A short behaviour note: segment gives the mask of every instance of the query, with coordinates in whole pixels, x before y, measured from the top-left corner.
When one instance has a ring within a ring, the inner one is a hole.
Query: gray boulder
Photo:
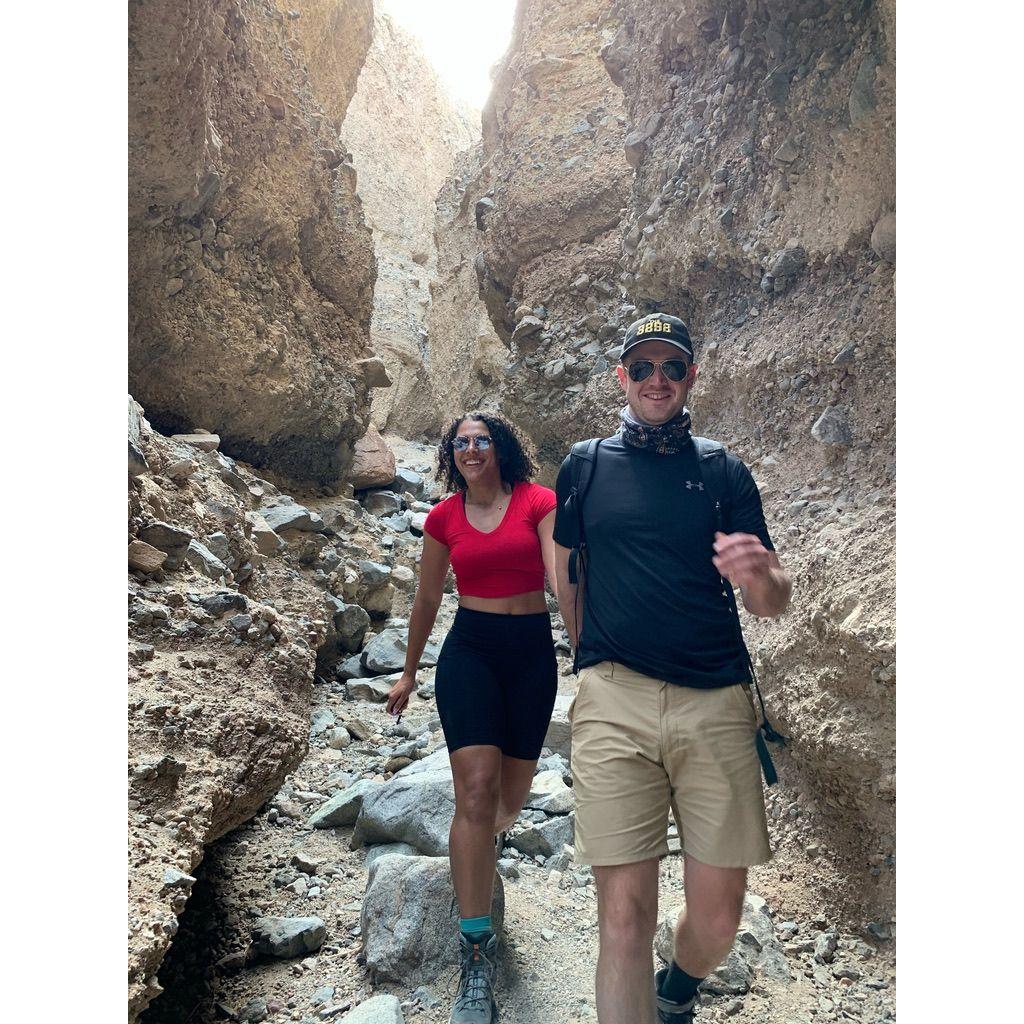
[[[322,829],[346,826],[354,824],[361,810],[365,796],[373,792],[383,784],[369,779],[361,779],[329,799],[312,814],[307,823],[312,828]]]
[[[419,856],[419,852],[413,847],[406,843],[392,843],[372,846],[367,850],[364,865],[367,871],[376,861],[385,856]]]
[[[525,806],[552,814],[569,814],[574,808],[574,799],[572,789],[565,784],[560,771],[541,771],[534,778]]]
[[[360,654],[356,654],[342,662],[336,669],[336,677],[340,680],[346,680],[362,677],[366,675],[366,671],[362,665],[362,659]]]
[[[370,625],[370,617],[363,608],[355,604],[346,604],[333,597],[329,596],[329,601],[333,611],[333,622],[339,646],[350,654],[359,651],[362,645],[366,633]]]
[[[423,476],[413,470],[405,468],[399,468],[396,473],[396,483],[400,486],[400,490],[409,492],[413,497],[418,499],[423,496],[425,482]]]
[[[362,664],[364,668],[377,675],[385,675],[400,671],[404,668],[407,649],[407,629],[389,628],[379,633],[367,643],[362,653]],[[439,645],[428,642],[419,661],[419,668],[436,666],[440,651]]]
[[[403,1015],[398,997],[388,994],[380,994],[372,997],[361,1003],[343,1017],[338,1019],[343,1024],[405,1024],[405,1020]]]
[[[565,847],[573,843],[574,835],[574,825],[572,817],[559,815],[537,825],[529,823],[524,830],[512,836],[507,840],[507,844],[528,856],[535,857],[539,855],[547,858],[562,852]]]
[[[398,494],[388,490],[370,491],[363,500],[363,506],[367,511],[376,516],[383,516],[401,512],[401,500]]]
[[[350,679],[347,684],[348,695],[353,699],[364,700],[375,703],[384,703],[387,699],[393,685],[400,677],[400,673],[369,678]]]
[[[447,758],[444,768],[435,767],[427,771],[414,771],[416,767],[432,760],[428,758],[411,765],[388,781],[364,796],[352,839],[352,848],[379,843],[406,842],[428,856],[444,856],[448,854],[449,831],[454,814],[455,798],[454,786]]]
[[[139,530],[139,539],[163,552],[168,556],[163,568],[169,571],[173,571],[179,567],[194,536],[188,530],[163,522],[157,521],[146,526]]]
[[[557,695],[551,719],[544,741],[544,746],[548,747],[552,752],[560,755],[568,761],[571,753],[571,724],[568,719],[567,713],[573,698],[571,694]]]
[[[228,568],[208,547],[193,539],[189,543],[184,556],[185,561],[198,572],[212,579],[218,579],[228,573]]]
[[[319,515],[296,503],[286,503],[265,508],[261,508],[260,512],[270,528],[276,532],[283,530],[290,529],[308,532],[320,532],[324,530],[325,524]]]
[[[829,405],[822,413],[811,428],[811,434],[813,438],[821,443],[829,445],[848,445],[852,440],[852,432],[842,411],[835,407]]]
[[[129,394],[128,399],[128,471],[130,476],[135,477],[146,473],[149,469],[148,463],[141,447],[141,440],[143,417],[142,407]]]
[[[323,920],[317,917],[286,918],[282,917],[265,917],[257,920],[252,931],[253,945],[257,952],[276,958],[283,959],[299,957],[317,951],[323,943],[326,936],[326,929]]]
[[[359,560],[356,564],[360,571],[362,586],[367,589],[373,589],[385,585],[389,580],[392,571],[387,565],[367,560]]]
[[[382,856],[370,868],[361,912],[361,930],[367,967],[379,977],[411,986],[433,982],[458,964],[457,910],[452,903],[453,894],[449,862],[445,857]],[[501,932],[504,915],[504,894],[502,880],[496,877],[491,914],[495,930]]]
[[[792,975],[786,962],[782,946],[776,937],[771,916],[764,899],[752,892],[745,895],[740,926],[731,951],[723,963],[702,984],[701,989],[716,995],[740,995],[748,992],[757,974],[777,982],[787,983],[792,981]],[[681,906],[662,918],[655,939],[655,951],[667,964],[672,958],[674,928]]]

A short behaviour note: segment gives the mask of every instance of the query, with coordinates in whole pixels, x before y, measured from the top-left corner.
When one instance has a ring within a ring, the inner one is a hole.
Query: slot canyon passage
[[[488,102],[478,114],[447,96],[417,43],[369,0],[129,0],[129,1021],[447,1022],[457,956],[446,843],[454,793],[433,697],[433,664],[457,603],[451,579],[407,715],[396,725],[381,704],[400,667],[426,512],[444,495],[436,474],[436,437],[452,414],[478,405],[501,409],[534,440],[548,485],[572,441],[613,432],[621,397],[612,371],[626,325],[648,311],[676,312],[690,323],[701,373],[690,404],[697,432],[721,440],[750,466],[795,597],[784,616],[743,622],[770,710],[791,745],[775,755],[781,781],[765,791],[775,859],[754,870],[734,950],[706,983],[699,1020],[790,1023],[895,1020],[895,0],[520,0]],[[507,837],[494,890],[503,948],[497,995],[505,1022],[595,1021],[596,897],[591,871],[575,864],[567,707],[576,685],[553,600],[560,696],[527,807]],[[680,842],[672,826],[660,874],[660,916],[668,922],[682,902]],[[669,924],[661,925],[656,950],[670,950]]]

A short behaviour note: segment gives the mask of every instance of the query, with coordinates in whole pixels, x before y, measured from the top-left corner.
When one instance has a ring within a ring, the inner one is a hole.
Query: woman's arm
[[[553,538],[553,532],[556,513],[554,509],[540,521],[537,527],[537,531],[541,546],[542,557],[549,586],[556,599],[558,595],[558,586],[555,559],[555,546]]]
[[[386,710],[394,714],[400,713],[405,707],[416,684],[416,671],[439,609],[449,564],[449,548],[424,532],[420,569],[420,576],[410,618],[405,667],[402,675],[392,688],[387,701]]]

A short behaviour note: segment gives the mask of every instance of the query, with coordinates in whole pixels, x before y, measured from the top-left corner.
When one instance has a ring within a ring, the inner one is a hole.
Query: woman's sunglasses
[[[643,359],[635,360],[626,367],[627,374],[633,382],[640,382],[646,380],[654,373],[656,368],[660,367],[665,377],[669,380],[675,382],[681,381],[688,373],[690,366],[685,360],[673,358],[659,362]]]
[[[485,451],[489,449],[492,443],[491,438],[484,436],[480,436],[473,438],[469,438],[461,435],[454,438],[452,442],[453,449],[460,452],[468,450],[472,443],[478,451]]]

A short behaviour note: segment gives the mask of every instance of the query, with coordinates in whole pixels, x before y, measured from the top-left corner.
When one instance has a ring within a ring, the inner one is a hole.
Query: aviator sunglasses
[[[660,362],[643,359],[636,360],[626,367],[626,371],[630,379],[634,382],[642,382],[648,378],[654,373],[656,368],[660,367],[665,377],[670,381],[679,382],[687,375],[690,366],[685,359],[671,358]]]
[[[452,444],[453,449],[460,452],[468,450],[472,443],[478,451],[485,451],[489,449],[492,443],[491,438],[484,436],[470,438],[460,435],[453,439]]]

